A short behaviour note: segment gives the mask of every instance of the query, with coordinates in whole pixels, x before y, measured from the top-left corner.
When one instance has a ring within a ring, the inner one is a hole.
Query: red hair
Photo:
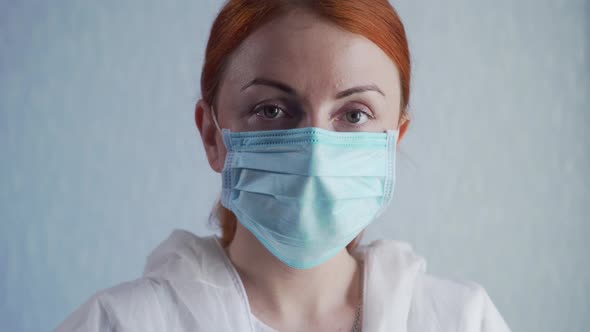
[[[203,100],[210,105],[215,104],[218,89],[230,55],[253,31],[270,21],[279,17],[296,8],[305,9],[353,33],[365,36],[383,50],[397,66],[401,87],[401,117],[405,117],[410,96],[411,63],[409,49],[404,27],[397,13],[387,0],[230,0],[223,7],[213,24],[207,46],[201,78],[201,91]],[[236,231],[237,219],[231,211],[217,203],[216,212],[222,231],[222,242],[225,247],[232,241]],[[351,250],[358,245],[360,236],[346,247]]]

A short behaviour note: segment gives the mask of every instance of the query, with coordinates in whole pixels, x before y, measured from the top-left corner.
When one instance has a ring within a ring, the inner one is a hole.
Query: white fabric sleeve
[[[112,327],[110,319],[110,314],[103,304],[98,295],[95,295],[67,317],[53,332],[115,332],[115,329]]]
[[[67,318],[54,332],[146,332],[175,331],[179,330],[175,324],[170,325],[166,318],[169,311],[177,312],[178,304],[174,304],[166,294],[164,287],[157,286],[156,282],[150,279],[144,278],[129,282],[126,282],[99,292],[91,298]]]
[[[480,292],[482,292],[483,300],[483,309],[481,327],[481,332],[510,332],[510,329],[504,320],[491,300],[485,289],[480,287]]]
[[[450,331],[459,332],[510,332],[509,328],[491,300],[486,291],[482,286],[474,282],[443,279],[427,275],[423,275],[418,277],[416,286],[413,291],[414,297],[408,323],[409,331],[428,332]]]
[[[466,284],[470,290],[468,298],[466,302],[465,308],[463,325],[466,332],[510,332],[509,328],[490,298],[486,290],[479,284],[472,282],[466,282]]]

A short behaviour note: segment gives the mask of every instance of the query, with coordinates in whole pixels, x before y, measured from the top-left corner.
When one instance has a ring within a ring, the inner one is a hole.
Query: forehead
[[[224,79],[234,83],[247,81],[260,76],[267,78],[279,79],[304,91],[322,91],[335,89],[340,90],[361,84],[377,84],[387,95],[399,100],[400,88],[398,71],[392,60],[375,44],[363,36],[349,32],[338,26],[306,11],[295,10],[262,26],[249,36],[232,55]]]

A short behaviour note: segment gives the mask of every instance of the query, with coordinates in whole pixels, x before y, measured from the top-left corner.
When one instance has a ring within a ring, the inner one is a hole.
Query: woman
[[[143,277],[98,293],[61,324],[57,331],[439,331],[509,331],[484,290],[477,284],[444,280],[425,274],[425,262],[403,243],[380,240],[366,246],[357,246],[361,232],[384,210],[393,195],[396,145],[402,140],[410,123],[407,113],[410,90],[410,57],[403,25],[387,0],[233,0],[226,4],[214,23],[207,47],[201,82],[202,98],[196,105],[195,118],[211,168],[223,176],[222,200],[211,217],[221,224],[222,236],[202,238],[185,231],[176,231],[149,256]]]

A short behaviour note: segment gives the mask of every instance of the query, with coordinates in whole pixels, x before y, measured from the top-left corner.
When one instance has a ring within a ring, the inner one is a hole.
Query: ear
[[[401,124],[400,123],[399,129],[398,144],[400,143],[409,128],[410,122],[409,116],[403,115],[400,120]]]
[[[225,147],[223,144],[222,138],[216,127],[212,117],[213,116],[212,111],[209,105],[201,99],[197,103],[195,107],[195,122],[201,136],[205,151],[207,155],[208,161],[212,169],[218,173],[222,171],[225,158]]]

